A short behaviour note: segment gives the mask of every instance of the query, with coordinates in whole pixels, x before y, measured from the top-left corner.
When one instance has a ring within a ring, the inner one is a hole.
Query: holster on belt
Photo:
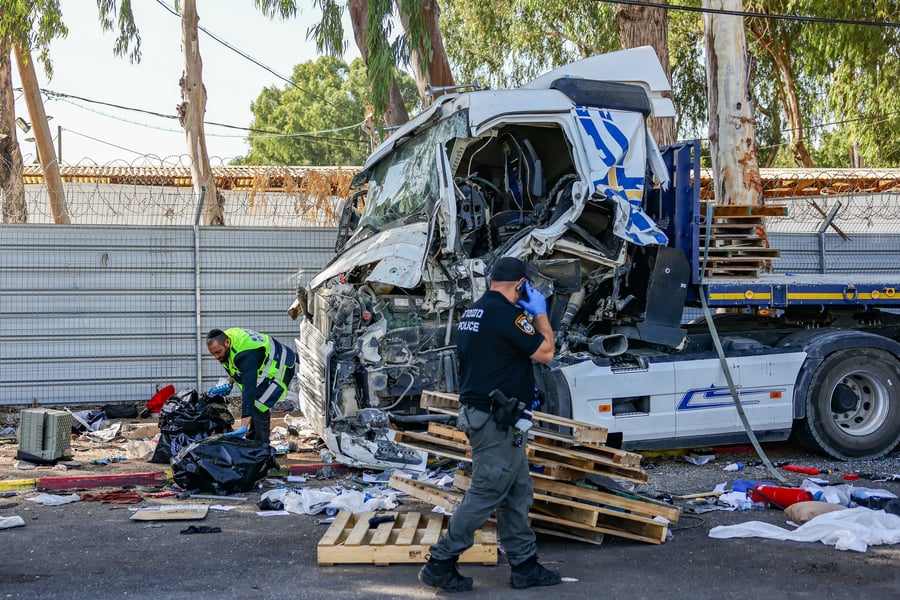
[[[501,431],[507,431],[523,414],[526,408],[524,403],[514,397],[510,398],[506,397],[500,389],[495,389],[489,394],[492,401],[492,416],[497,424],[497,428]]]

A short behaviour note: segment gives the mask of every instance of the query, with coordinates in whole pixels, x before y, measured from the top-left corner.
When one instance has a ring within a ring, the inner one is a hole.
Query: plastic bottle
[[[724,467],[724,471],[741,471],[744,467],[743,463],[739,462],[735,462],[737,463],[732,463]]]

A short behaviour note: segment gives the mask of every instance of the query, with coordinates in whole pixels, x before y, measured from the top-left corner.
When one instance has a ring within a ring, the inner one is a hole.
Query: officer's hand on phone
[[[529,313],[534,316],[541,314],[546,314],[547,310],[546,300],[542,294],[531,286],[530,282],[526,280],[523,284],[526,298],[518,300],[518,304]]]

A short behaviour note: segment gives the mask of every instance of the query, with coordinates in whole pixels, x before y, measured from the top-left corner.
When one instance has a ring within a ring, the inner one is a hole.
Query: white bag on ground
[[[736,525],[715,527],[710,530],[709,536],[715,538],[754,537],[805,542],[819,541],[827,545],[833,545],[839,550],[851,550],[864,553],[870,545],[888,545],[900,543],[900,517],[887,513],[862,507],[821,514],[792,531],[767,523],[752,521]]]
[[[10,516],[8,517],[0,517],[0,530],[13,528],[25,526],[25,521],[19,516]]]

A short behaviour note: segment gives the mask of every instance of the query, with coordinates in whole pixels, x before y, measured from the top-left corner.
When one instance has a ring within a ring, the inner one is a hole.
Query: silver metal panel
[[[219,364],[207,354],[201,340],[209,329],[242,326],[266,332],[292,347],[299,326],[285,314],[298,285],[309,280],[333,255],[334,229],[199,227],[200,332],[196,320],[196,265],[194,228],[181,226],[147,227],[28,225],[1,225],[0,230],[0,405],[75,405],[111,402],[145,402],[162,386],[172,384],[178,389],[197,387],[197,351],[201,351],[202,389],[208,388],[224,373]]]

